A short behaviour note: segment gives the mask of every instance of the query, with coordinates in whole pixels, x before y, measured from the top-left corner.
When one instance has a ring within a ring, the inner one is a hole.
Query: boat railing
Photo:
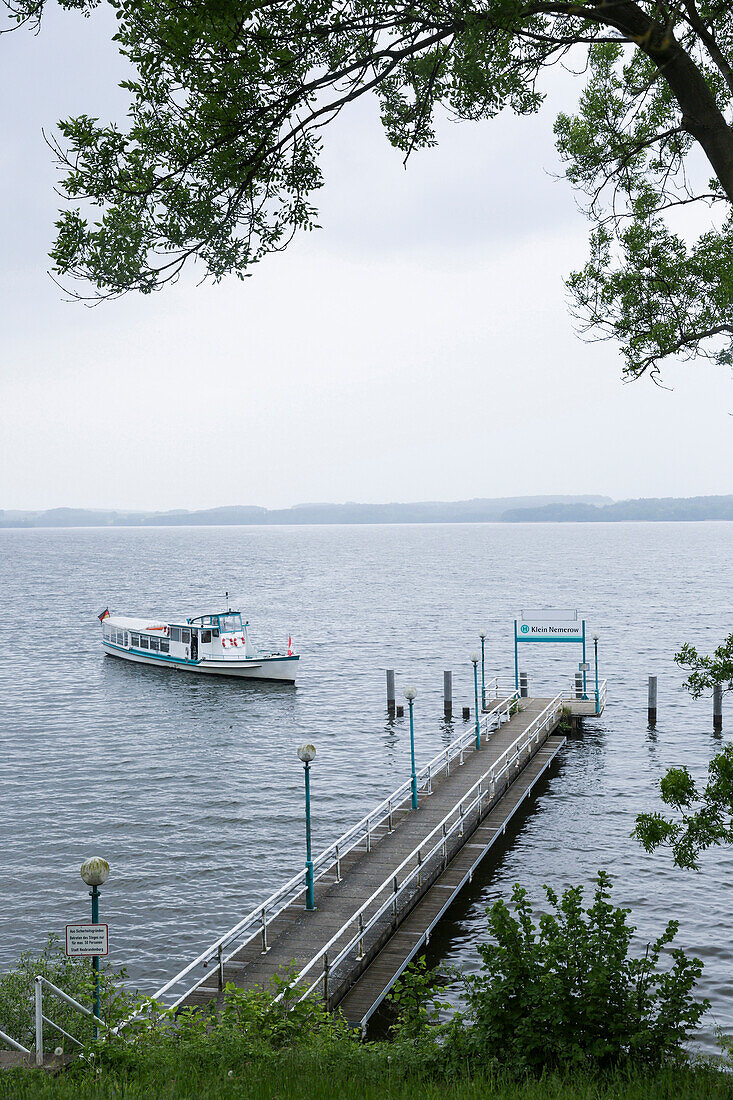
[[[219,989],[224,987],[224,966],[243,948],[259,938],[262,953],[269,951],[268,935],[276,919],[306,891],[306,872],[303,868],[203,951],[178,973],[152,994],[150,1001],[159,1002],[197,970],[205,970],[193,984],[177,995],[170,1008],[177,1008],[209,979],[209,966],[216,966]],[[361,845],[368,852],[378,830],[392,831],[398,813],[407,808],[412,795],[412,781],[410,776],[358,822],[327,847],[313,860],[314,876],[316,880],[332,872],[340,882],[342,862],[347,855]],[[430,795],[435,781],[463,762],[466,750],[477,741],[475,721],[457,738],[433,757],[417,774],[418,791]],[[519,704],[519,691],[513,691],[503,697],[496,698],[479,719],[479,739],[486,738],[504,722],[509,720]]]

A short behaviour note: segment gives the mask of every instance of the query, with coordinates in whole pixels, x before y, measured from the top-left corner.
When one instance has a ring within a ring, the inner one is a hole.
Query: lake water
[[[110,923],[111,963],[126,966],[137,987],[151,991],[303,864],[303,773],[295,749],[307,737],[319,749],[312,775],[315,846],[320,849],[409,774],[409,729],[385,715],[384,668],[395,668],[398,689],[415,682],[417,763],[424,762],[464,726],[442,718],[442,671],[453,668],[455,708],[473,703],[472,667],[467,657],[486,628],[487,673],[513,679],[512,619],[522,607],[578,607],[600,636],[599,667],[609,682],[608,710],[571,742],[497,857],[489,859],[431,944],[430,960],[476,967],[475,943],[485,934],[484,908],[521,881],[540,906],[543,885],[588,884],[600,866],[612,872],[615,903],[631,906],[643,944],[672,917],[680,920],[679,944],[705,961],[701,991],[713,1001],[702,1040],[710,1048],[715,1026],[733,1029],[733,855],[726,849],[707,854],[700,874],[675,871],[667,854],[646,855],[629,836],[637,813],[658,806],[658,777],[668,766],[686,764],[699,776],[721,742],[712,732],[711,702],[689,700],[671,656],[686,639],[709,652],[731,629],[733,525],[725,523],[102,529],[0,531],[0,585],[4,608],[2,650],[0,968],[42,945],[47,932],[87,918],[89,901],[78,867],[91,853],[107,857],[112,870],[101,900],[101,919]],[[133,666],[102,655],[96,614],[107,604],[116,612],[166,617],[222,608],[224,588],[247,613],[257,642],[282,648],[290,633],[302,659],[298,687],[233,683]],[[536,694],[551,694],[565,684],[581,654],[573,646],[526,646],[523,661]],[[646,729],[646,678],[659,676],[659,721],[655,732]]]

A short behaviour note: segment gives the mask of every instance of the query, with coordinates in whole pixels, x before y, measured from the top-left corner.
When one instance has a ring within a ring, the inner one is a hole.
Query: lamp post
[[[417,694],[416,688],[409,684],[404,691],[404,697],[408,702],[409,708],[410,730],[411,764],[412,800],[412,809],[418,809],[417,782],[415,759],[413,711],[414,700]]]
[[[595,691],[596,713],[597,715],[599,712],[599,687],[598,664],[598,644],[599,636],[597,633],[593,635],[594,651],[595,677]]]
[[[91,898],[91,918],[92,924],[99,924],[99,887],[107,881],[109,874],[109,865],[107,861],[99,857],[92,857],[83,863],[80,870],[81,877],[86,884],[91,887],[89,894]],[[93,983],[94,987],[93,998],[93,1012],[95,1019],[100,1019],[100,993],[99,976],[100,964],[98,955],[93,955],[92,960]],[[95,1040],[98,1036],[98,1029],[95,1022],[94,1033]]]
[[[476,739],[475,746],[477,750],[480,749],[480,724],[479,713],[478,690],[478,666],[479,654],[475,651],[470,654],[470,659],[473,664],[475,695],[475,725]]]
[[[305,865],[306,875],[306,910],[315,910],[314,899],[314,871],[311,853],[310,789],[310,781],[309,774],[310,764],[316,755],[316,750],[314,745],[307,743],[300,746],[298,750],[298,757],[304,763],[305,785],[306,844],[306,861]]]
[[[485,643],[486,631],[482,629],[479,633],[481,641],[481,679],[482,689],[481,693],[482,703],[482,712],[486,710],[485,672]]]

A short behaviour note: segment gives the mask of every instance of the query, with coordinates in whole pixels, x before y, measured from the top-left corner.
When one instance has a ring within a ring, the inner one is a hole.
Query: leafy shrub
[[[35,1043],[35,976],[41,975],[85,1006],[91,1009],[93,990],[93,979],[90,959],[67,958],[57,935],[51,933],[43,950],[38,957],[27,951],[10,971],[0,976],[0,1029],[30,1049]],[[114,971],[102,962],[100,977],[100,1015],[112,1027],[132,1008],[134,997],[123,990],[122,982],[126,975],[124,970]],[[44,1014],[82,1042],[88,1042],[93,1037],[93,1022],[44,990]],[[58,1031],[44,1024],[44,1043],[45,1047],[68,1046],[68,1042]]]
[[[479,945],[483,972],[462,978],[468,1009],[465,1027],[452,1033],[451,1042],[460,1044],[466,1056],[482,1063],[538,1072],[550,1068],[606,1069],[627,1062],[653,1069],[682,1056],[682,1048],[709,1005],[692,994],[703,965],[678,949],[666,950],[676,935],[679,923],[671,920],[660,937],[639,957],[629,957],[635,927],[628,923],[629,911],[609,904],[611,885],[608,874],[599,872],[592,906],[584,910],[582,888],[569,888],[560,897],[546,885],[546,896],[554,912],[541,915],[535,927],[525,889],[515,886],[512,897],[514,916],[502,900],[488,910],[489,929],[495,941]],[[669,965],[659,967],[663,952]]]
[[[391,1036],[395,1041],[416,1040],[438,1027],[441,1012],[450,1008],[450,1004],[439,999],[444,993],[447,987],[443,984],[438,968],[428,969],[424,957],[418,957],[404,972],[394,985],[387,999],[388,1006],[394,1011],[395,1019],[390,1029]]]

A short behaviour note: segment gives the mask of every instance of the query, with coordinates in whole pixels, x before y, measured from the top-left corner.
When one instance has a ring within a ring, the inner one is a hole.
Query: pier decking
[[[351,1025],[362,1029],[411,959],[428,940],[433,929],[566,741],[555,731],[570,701],[561,694],[553,698],[519,698],[517,692],[494,699],[480,721],[481,746],[476,749],[473,725],[417,774],[418,808],[411,809],[411,784],[409,780],[315,860],[315,910],[305,910],[305,873],[299,874],[230,930],[153,996],[159,1000],[175,994],[174,1006],[202,1006],[220,999],[227,982],[244,989],[268,985],[275,976],[288,975],[291,997],[319,996],[329,1008],[339,1007]]]

